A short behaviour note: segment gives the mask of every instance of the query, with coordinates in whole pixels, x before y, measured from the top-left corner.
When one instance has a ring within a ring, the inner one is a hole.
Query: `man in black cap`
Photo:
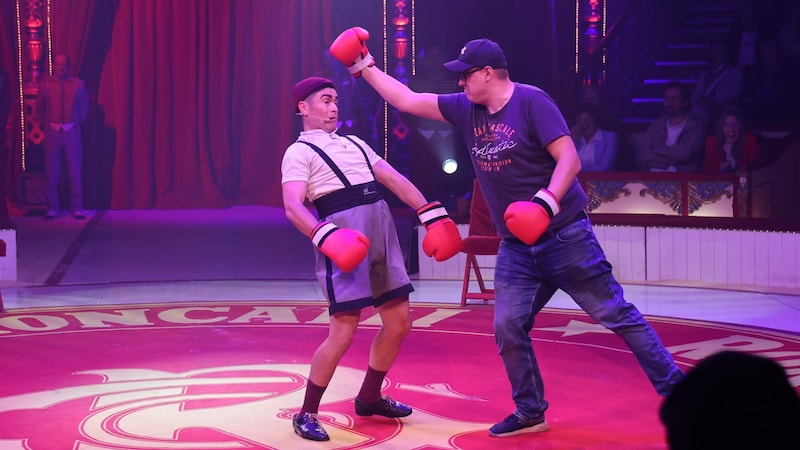
[[[294,432],[307,439],[327,442],[330,438],[317,419],[319,404],[340,360],[351,344],[363,308],[375,307],[383,323],[371,346],[367,371],[355,402],[355,413],[360,416],[405,417],[412,413],[411,407],[381,394],[382,383],[411,327],[408,296],[413,289],[408,276],[390,209],[381,196],[379,182],[416,211],[427,231],[422,246],[426,254],[441,262],[457,254],[461,247],[461,237],[455,224],[437,201],[429,203],[416,187],[384,160],[364,141],[354,136],[337,135],[338,96],[333,83],[326,78],[310,77],[297,83],[292,92],[295,111],[302,119],[303,128],[297,141],[288,147],[282,161],[282,185],[284,205],[288,219],[304,234],[310,237],[315,247],[317,278],[329,303],[330,333],[313,355],[303,406],[293,419]],[[306,198],[312,201],[317,210],[318,219],[304,205]]]
[[[497,43],[485,38],[467,42],[457,59],[444,64],[447,69],[460,74],[459,84],[465,92],[450,94],[418,93],[376,68],[365,43],[370,34],[360,27],[344,31],[332,44],[330,50],[356,76],[362,76],[383,98],[400,111],[435,120],[450,122],[461,132],[470,153],[478,182],[488,205],[494,226],[503,239],[496,260],[494,286],[496,290],[494,328],[495,336],[511,387],[516,410],[489,429],[490,436],[504,436],[548,430],[543,383],[529,334],[536,316],[558,289],[565,291],[594,319],[623,338],[660,394],[667,395],[683,375],[654,331],[635,306],[627,302],[597,241],[585,210],[588,200],[576,177],[581,166],[569,129],[558,107],[548,94],[536,87],[511,81],[504,52]]]

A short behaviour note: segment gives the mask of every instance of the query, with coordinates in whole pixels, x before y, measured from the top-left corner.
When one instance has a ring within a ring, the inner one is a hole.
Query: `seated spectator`
[[[727,43],[723,41],[715,41],[710,45],[709,66],[699,74],[692,97],[692,112],[699,116],[708,124],[715,122],[720,110],[725,107],[734,105],[738,101],[743,89],[744,80],[742,68],[734,64]]]
[[[589,104],[593,106],[598,110],[600,110],[602,106],[601,94],[600,89],[597,85],[589,84],[582,84],[578,92],[577,101],[578,99],[578,104]]]
[[[593,106],[598,115],[595,116],[598,126],[602,129],[616,132],[619,129],[620,119],[610,111],[610,109],[603,100],[603,94],[600,87],[596,85],[581,85],[576,97],[576,106],[589,105]],[[568,112],[568,116],[572,117],[576,117],[576,110]]]
[[[664,106],[665,114],[652,122],[642,137],[637,141],[635,150],[638,170],[642,171],[663,172],[700,172],[703,146],[706,135],[706,125],[704,121],[689,111],[690,101],[690,95],[684,84],[672,80],[666,85],[664,93]]]
[[[752,165],[758,162],[761,156],[761,146],[757,135],[746,130],[743,116],[737,108],[729,107],[722,112],[717,121],[714,134],[706,139],[705,147],[704,172],[709,173],[726,173],[744,171],[748,170]]]
[[[597,121],[598,114],[594,106],[587,104],[581,104],[575,111],[574,123],[571,128],[573,139],[581,161],[581,171],[615,171],[617,156],[617,137],[616,133],[599,128]]]
[[[660,408],[660,417],[666,429],[669,450],[750,450],[754,449],[793,450],[800,448],[800,396],[790,383],[782,366],[773,360],[743,352],[723,351],[710,356],[703,360],[678,383],[671,394],[665,398]]]
[[[777,38],[770,36],[763,39],[759,44],[759,65],[755,68],[753,76],[746,86],[741,105],[744,112],[749,121],[761,123],[776,123],[793,121],[800,118],[800,111],[797,107],[800,96],[800,88],[798,84],[800,73],[797,68],[785,54]]]

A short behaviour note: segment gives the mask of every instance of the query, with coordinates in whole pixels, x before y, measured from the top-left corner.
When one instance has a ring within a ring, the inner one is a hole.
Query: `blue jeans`
[[[82,169],[82,146],[81,129],[79,123],[68,131],[62,130],[54,130],[47,124],[43,124],[45,131],[44,147],[45,151],[45,170],[47,178],[47,185],[46,192],[48,204],[48,211],[57,213],[61,210],[59,190],[61,171],[62,156],[66,166],[70,192],[70,210],[74,212],[83,210],[83,203],[81,173]]]
[[[624,300],[622,288],[611,273],[611,267],[596,239],[589,220],[585,218],[564,226],[550,238],[530,246],[520,242],[502,241],[497,257],[494,286],[496,290],[494,327],[495,337],[511,386],[517,414],[527,419],[540,418],[548,406],[544,396],[543,382],[529,333],[534,325],[535,316],[546,304],[559,288],[568,294],[592,318],[621,337],[632,351],[659,394],[667,395],[683,375],[655,332],[634,305]]]

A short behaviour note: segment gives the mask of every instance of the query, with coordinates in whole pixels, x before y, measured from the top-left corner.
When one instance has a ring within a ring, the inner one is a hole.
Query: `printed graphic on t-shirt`
[[[504,123],[487,123],[473,129],[474,143],[470,151],[480,169],[485,172],[497,172],[503,166],[511,163],[511,153],[507,151],[519,145],[515,138],[517,134],[515,129]]]

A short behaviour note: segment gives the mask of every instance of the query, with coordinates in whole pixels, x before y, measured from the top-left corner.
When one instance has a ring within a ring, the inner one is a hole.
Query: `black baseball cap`
[[[463,72],[468,69],[475,67],[481,67],[490,66],[494,68],[506,68],[507,66],[505,54],[499,45],[495,42],[486,38],[471,40],[462,48],[461,53],[457,59],[443,64],[447,69],[453,72]]]

